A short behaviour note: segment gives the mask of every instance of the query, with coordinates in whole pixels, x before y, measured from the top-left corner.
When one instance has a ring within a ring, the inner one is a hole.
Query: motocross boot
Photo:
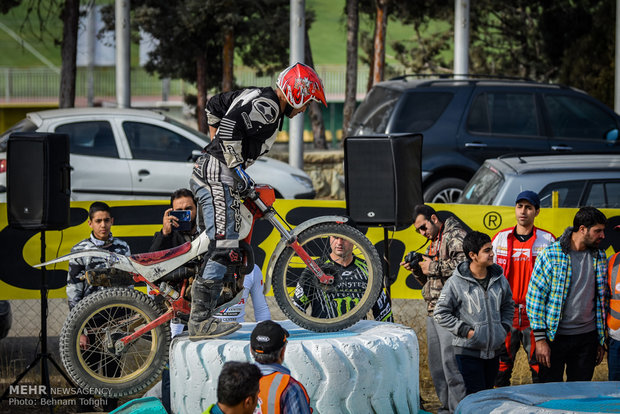
[[[238,323],[234,322],[223,322],[212,316],[213,311],[215,307],[223,285],[222,281],[197,277],[192,284],[192,294],[191,311],[188,325],[190,340],[208,339],[223,336],[236,331],[242,326]]]

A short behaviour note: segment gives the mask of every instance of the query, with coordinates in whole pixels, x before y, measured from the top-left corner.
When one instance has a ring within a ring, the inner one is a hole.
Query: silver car
[[[486,160],[464,189],[457,203],[468,204],[497,205],[513,206],[517,195],[524,190],[531,190],[538,193],[541,201],[541,207],[551,207],[553,191],[558,191],[558,207],[575,208],[585,206],[593,206],[599,208],[620,208],[620,154],[568,154],[567,155],[523,156],[502,157]]]
[[[5,189],[0,195],[0,201],[6,201],[6,147],[9,135],[16,131],[66,133],[70,136],[71,192],[71,200],[161,199],[169,197],[172,191],[188,186],[194,159],[210,140],[208,136],[157,112],[131,109],[87,108],[71,108],[27,113],[27,118],[21,121],[0,136],[0,190]],[[272,185],[278,198],[314,198],[315,194],[311,180],[305,172],[282,162],[269,158],[261,158],[247,170],[255,182]]]

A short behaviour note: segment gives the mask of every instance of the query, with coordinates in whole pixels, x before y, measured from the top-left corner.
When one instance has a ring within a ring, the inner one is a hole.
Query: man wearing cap
[[[526,313],[525,304],[525,298],[536,258],[541,251],[555,240],[554,234],[534,226],[534,221],[540,211],[540,201],[538,195],[532,191],[523,191],[516,198],[515,214],[517,222],[516,226],[501,230],[494,237],[492,242],[495,262],[503,268],[504,275],[508,280],[515,304],[514,314],[512,326],[499,353],[500,359],[500,367],[495,383],[495,387],[509,386],[515,358],[521,343],[528,357],[533,383],[539,382],[538,375],[539,367],[535,354],[535,342]]]
[[[548,246],[539,254],[536,260],[526,295],[526,310],[536,342],[536,357],[540,367],[539,378],[541,382],[563,382],[565,370],[567,381],[591,381],[596,366],[600,363],[604,357],[607,325],[606,318],[608,307],[609,292],[606,253],[598,247],[605,236],[606,216],[599,210],[590,206],[580,208],[573,220],[573,226],[566,229],[559,239]]]
[[[258,323],[251,334],[250,345],[252,355],[261,371],[263,376],[260,381],[259,397],[262,411],[265,414],[293,413],[308,414],[312,413],[309,396],[303,385],[292,377],[289,370],[282,365],[286,348],[289,333],[278,324],[270,320],[266,320]]]
[[[610,296],[609,312],[607,316],[607,324],[609,333],[608,356],[608,377],[609,381],[620,381],[620,252],[616,252],[609,260],[608,265],[608,278],[611,297]],[[620,231],[620,225],[616,225],[614,231]]]

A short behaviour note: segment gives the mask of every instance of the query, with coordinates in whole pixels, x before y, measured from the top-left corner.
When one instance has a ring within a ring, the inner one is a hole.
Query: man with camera
[[[437,324],[433,317],[434,309],[445,283],[459,263],[464,262],[466,258],[463,248],[463,240],[467,232],[455,217],[450,217],[443,222],[438,217],[434,209],[426,205],[417,205],[414,210],[414,224],[416,231],[432,242],[424,255],[417,255],[413,252],[409,254],[401,264],[406,270],[410,271],[422,287],[422,295],[427,304],[427,339],[429,368],[440,403],[439,413],[453,413],[460,401],[464,398],[466,393],[463,379],[459,371],[452,345],[452,334],[446,329]]]
[[[170,207],[164,212],[162,230],[155,234],[149,252],[169,249],[191,241],[199,235],[196,224],[197,204],[191,191],[185,187],[172,192]],[[253,270],[244,277],[244,292],[241,301],[212,316],[226,322],[243,322],[245,318],[245,306],[250,295],[252,300],[255,320],[260,321],[270,319],[271,314],[263,292],[263,276],[259,267],[255,264]],[[153,392],[145,395],[159,397],[167,410],[170,406],[169,381],[169,372],[166,367],[162,375],[162,383],[160,388],[153,387]],[[187,323],[179,318],[173,318],[170,322],[171,337],[174,337],[182,333],[187,327]]]
[[[188,189],[182,188],[173,192],[171,196],[171,207],[164,211],[162,231],[155,233],[153,241],[149,250],[154,251],[164,250],[172,248],[193,240],[196,235],[196,216],[197,208],[193,193]]]

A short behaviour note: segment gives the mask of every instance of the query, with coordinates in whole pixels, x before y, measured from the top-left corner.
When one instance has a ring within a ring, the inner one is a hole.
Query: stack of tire
[[[417,338],[413,330],[401,325],[371,321],[361,321],[346,330],[332,333],[317,333],[300,328],[289,321],[279,321],[290,333],[284,363],[291,371],[291,375],[306,386],[314,412],[355,413],[417,413],[419,409],[419,352]],[[173,340],[170,351],[171,403],[173,413],[202,412],[217,400],[216,394],[217,380],[223,364],[227,361],[253,361],[250,353],[249,338],[256,323],[244,323],[240,330],[224,338],[193,342],[186,337],[178,337]]]

